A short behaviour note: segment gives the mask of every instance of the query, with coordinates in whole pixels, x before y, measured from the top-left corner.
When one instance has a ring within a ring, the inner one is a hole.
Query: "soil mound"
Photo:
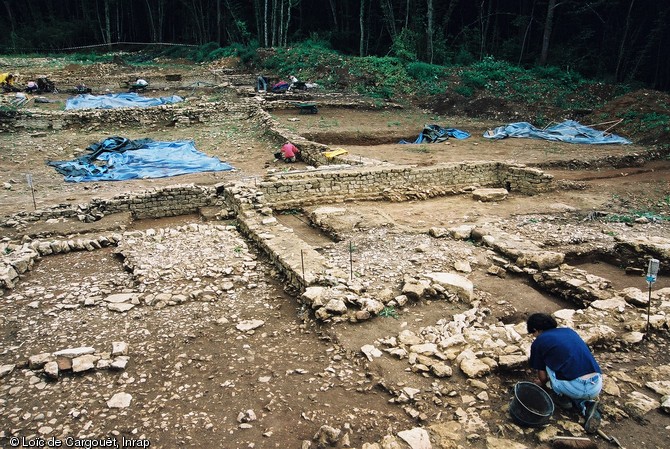
[[[670,137],[670,95],[666,93],[652,90],[637,90],[618,97],[608,102],[603,106],[593,111],[587,118],[592,122],[601,122],[607,119],[626,119],[625,123],[617,126],[615,132],[629,137],[642,144],[656,144],[662,142],[667,142]]]

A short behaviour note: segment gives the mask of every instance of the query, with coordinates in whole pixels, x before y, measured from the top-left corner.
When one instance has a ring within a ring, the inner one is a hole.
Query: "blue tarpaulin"
[[[64,175],[67,182],[87,182],[170,177],[184,174],[213,171],[228,171],[234,168],[216,158],[208,156],[196,149],[193,141],[186,140],[167,142],[154,141],[150,139],[131,140],[121,137],[111,137],[87,148],[90,153],[71,161],[52,161],[47,164],[54,167],[58,172]]]
[[[78,95],[66,101],[65,110],[80,109],[110,109],[128,107],[148,107],[176,103],[184,100],[180,97],[175,95],[168,97],[164,97],[154,98],[141,96],[136,93],[133,92],[129,93],[118,93],[99,96],[88,94]]]
[[[584,125],[572,120],[568,120],[545,129],[539,129],[526,122],[519,122],[499,127],[493,130],[484,133],[484,138],[499,139],[508,137],[531,138],[536,138],[554,141],[560,141],[569,143],[588,144],[632,144],[629,140],[614,134],[606,133]]]
[[[431,125],[425,125],[423,130],[413,142],[409,142],[404,140],[399,141],[400,144],[410,144],[433,143],[446,141],[449,137],[453,137],[457,139],[465,139],[471,136],[469,133],[453,128],[443,128],[438,125],[433,124]]]

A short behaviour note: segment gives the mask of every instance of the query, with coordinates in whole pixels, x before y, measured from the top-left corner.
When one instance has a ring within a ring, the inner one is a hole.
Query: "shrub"
[[[438,79],[444,72],[443,67],[422,62],[415,62],[409,63],[406,67],[407,75],[412,78],[416,80],[421,82],[430,81]]]
[[[397,35],[393,40],[389,54],[403,61],[417,61],[417,56],[416,47],[417,37],[415,33],[406,28],[403,28],[400,34]]]

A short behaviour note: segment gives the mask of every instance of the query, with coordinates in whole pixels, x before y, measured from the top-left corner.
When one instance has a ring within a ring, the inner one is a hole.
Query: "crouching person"
[[[300,155],[300,150],[293,144],[288,140],[281,148],[279,152],[275,153],[275,159],[280,160],[280,159],[287,163],[292,163],[297,161],[297,155]]]
[[[573,404],[584,417],[584,428],[589,435],[597,433],[601,418],[598,408],[598,397],[603,386],[602,371],[586,343],[582,339],[572,328],[559,328],[555,319],[550,315],[542,313],[536,313],[529,316],[527,320],[527,331],[536,338],[532,343],[529,363],[531,368],[537,370],[538,379],[534,382],[544,388],[549,384],[554,394],[554,400],[561,408],[570,408]]]

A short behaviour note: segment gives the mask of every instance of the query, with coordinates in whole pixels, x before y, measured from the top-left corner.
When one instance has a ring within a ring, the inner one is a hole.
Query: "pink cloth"
[[[290,143],[287,143],[282,146],[281,150],[283,157],[287,159],[295,157],[296,154],[300,153],[300,150],[294,145]]]

